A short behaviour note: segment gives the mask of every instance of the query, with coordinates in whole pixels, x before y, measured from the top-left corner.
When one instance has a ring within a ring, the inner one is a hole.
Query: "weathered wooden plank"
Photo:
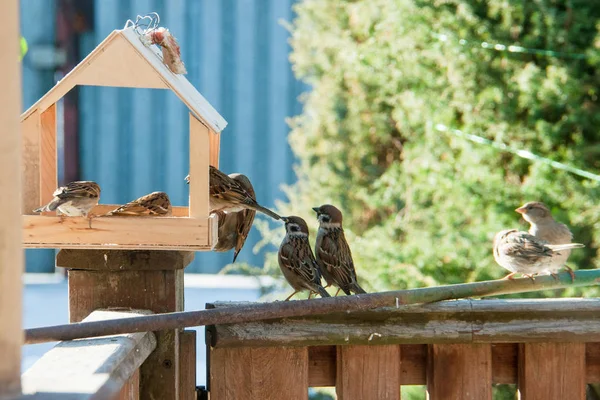
[[[586,372],[585,343],[526,343],[519,346],[519,380],[518,385],[521,400],[585,400]]]
[[[126,381],[121,390],[116,400],[139,400],[140,373],[138,368],[131,377]]]
[[[69,269],[69,309],[71,322],[77,322],[90,311],[99,308],[110,308],[117,307],[147,309],[157,313],[183,311],[183,269],[172,270],[170,264],[177,258],[165,252],[157,252],[145,262],[152,262],[156,271],[140,265],[144,259],[136,259],[140,270],[106,271],[102,270],[104,264],[97,265],[99,270],[87,270]],[[179,330],[157,332],[157,348],[148,358],[141,369],[140,384],[140,398],[179,399],[180,355]],[[84,266],[90,267],[96,256],[91,255],[91,260],[85,261],[86,251],[80,251],[81,255],[72,255],[69,262],[63,259],[62,266],[75,269],[79,263]]]
[[[183,270],[103,271],[69,269],[68,274],[69,278],[68,285],[70,306],[69,311],[70,323],[79,322],[92,311],[99,308],[125,308],[148,309],[156,313],[162,313],[183,310],[183,298],[181,285],[183,281]]]
[[[574,341],[572,342],[600,341],[600,321],[596,317],[600,312],[600,299],[544,299],[544,301],[530,300],[509,301],[505,300],[461,300],[422,305],[414,305],[302,317],[271,320],[267,321],[216,326],[212,338],[214,347],[251,346],[301,346],[324,345],[367,344],[482,343],[497,343]],[[220,303],[216,307],[235,306],[235,303]]]
[[[309,348],[309,386],[313,387],[328,386],[335,386],[336,362],[336,346],[316,346]],[[516,384],[518,380],[518,344],[512,343],[504,343],[500,344],[492,344],[492,378],[493,384]],[[401,385],[426,385],[427,349],[428,345],[409,344],[401,346]],[[600,383],[600,343],[586,343],[586,369],[587,383]]]
[[[586,343],[586,383],[600,383],[600,343]]]
[[[136,375],[140,367],[156,347],[157,341],[152,331],[104,337],[61,342],[43,356],[27,371],[23,374],[23,392],[27,395],[38,395],[44,398],[66,398],[74,400],[93,399],[106,399],[118,396],[128,396],[135,393],[135,384],[140,382]],[[137,315],[148,315],[148,311],[135,310],[127,311],[95,311],[83,320],[88,321],[130,317]],[[124,399],[133,397],[120,397]]]
[[[428,351],[427,386],[428,398],[432,400],[492,400],[492,353],[490,344],[476,344],[472,345],[458,344],[431,344]]]
[[[207,218],[209,214],[209,174],[210,152],[209,137],[211,134],[208,128],[190,112],[189,118],[190,140],[190,178],[189,189],[189,216],[195,218]]]
[[[347,345],[349,346],[337,346],[337,368],[336,391],[339,400],[367,399],[392,400],[400,399],[400,346],[396,345],[362,346]]]
[[[196,331],[192,330],[185,330],[180,333],[180,349],[179,353],[180,357],[180,400],[196,400]]]
[[[308,399],[308,348],[302,348],[279,347],[280,348],[217,349],[210,349],[210,400],[227,400],[250,399],[272,400],[287,399]]]
[[[57,150],[56,146],[57,142],[56,132],[57,128],[56,113],[56,104],[54,103],[40,114],[40,184],[41,204],[45,204],[49,202],[53,199],[53,194],[58,185],[57,162]]]
[[[23,248],[32,248],[115,249],[151,249],[207,251],[211,249],[210,239],[213,231],[217,229],[217,221],[215,217],[201,218],[113,216],[94,218],[90,230],[88,218],[79,217],[68,217],[62,218],[54,216],[24,215],[22,219],[23,232],[22,237]]]
[[[210,375],[210,396],[211,400],[225,400],[248,399],[253,398],[252,375],[250,372],[253,367],[252,360],[252,355],[253,349],[234,348],[215,349],[210,347],[210,367],[209,371]]]
[[[91,309],[115,307],[149,309],[157,313],[183,310],[183,270],[113,271],[104,272],[89,270],[69,270],[69,309],[71,322],[76,322]],[[156,332],[158,346],[142,367],[141,372],[141,398],[150,398],[151,392],[157,399],[177,399],[179,387],[179,330]]]
[[[0,197],[0,353],[0,398],[17,395],[20,391],[20,375],[22,332],[21,328],[22,310],[22,288],[21,275],[23,271],[23,256],[19,241],[20,231],[21,195],[21,143],[19,119],[18,115],[21,107],[21,68],[17,58],[19,42],[19,0],[8,0],[3,3],[0,15],[4,44],[0,56],[2,71],[0,75],[0,125],[2,129],[0,136],[0,188],[3,193]]]
[[[518,344],[512,343],[502,343],[500,344],[492,344],[492,364],[493,384],[515,384],[518,379]]]
[[[178,251],[172,251],[160,252],[148,250],[88,250],[84,252],[80,250],[64,249],[59,252],[56,259],[56,263],[57,267],[74,268],[79,270],[116,271],[174,270],[186,268],[194,259],[194,252]]]
[[[401,385],[424,385],[426,382],[426,370],[428,351],[427,345],[401,345]]]
[[[336,374],[336,346],[313,346],[308,348],[309,366],[309,385],[312,387],[331,386],[335,386]]]

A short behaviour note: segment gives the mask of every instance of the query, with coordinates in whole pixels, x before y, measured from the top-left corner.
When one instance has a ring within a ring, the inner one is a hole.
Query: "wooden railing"
[[[426,385],[429,399],[483,400],[492,398],[492,384],[517,384],[521,400],[584,400],[587,383],[600,383],[600,299],[544,299],[540,300],[462,300],[314,317],[292,318],[262,322],[222,325],[207,327],[207,343],[209,347],[209,388],[211,400],[256,399],[306,399],[309,387],[335,386],[338,399],[400,399],[400,385]],[[208,306],[216,308],[235,306],[239,303],[219,303]]]
[[[75,400],[94,399],[140,399],[140,368],[143,363],[155,349],[157,344],[155,335],[150,332],[144,332],[61,342],[48,352],[22,376],[23,394],[34,398]],[[95,321],[151,314],[146,311],[95,311],[83,321]]]

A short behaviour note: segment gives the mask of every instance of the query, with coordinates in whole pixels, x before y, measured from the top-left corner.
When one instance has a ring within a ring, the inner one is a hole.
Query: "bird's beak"
[[[288,217],[280,216],[282,217],[280,217],[283,222],[286,223],[288,222]]]
[[[515,212],[516,212],[520,214],[525,214],[526,209],[524,207],[520,207],[516,209],[515,208]]]
[[[318,214],[320,210],[320,208],[318,207],[313,207],[312,209]]]

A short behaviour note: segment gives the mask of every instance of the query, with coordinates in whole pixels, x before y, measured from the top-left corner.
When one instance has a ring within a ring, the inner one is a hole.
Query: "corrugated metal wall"
[[[171,0],[167,1],[133,0],[104,0],[95,2],[94,32],[83,38],[81,54],[86,55],[114,29],[122,27],[127,19],[153,10],[161,15],[161,25],[167,27],[179,40],[189,79],[230,124],[222,133],[220,168],[227,173],[242,172],[252,180],[261,203],[272,207],[276,198],[283,198],[279,186],[294,180],[292,168],[293,156],[287,142],[288,129],[284,118],[298,114],[301,110],[296,98],[306,88],[294,79],[288,60],[289,51],[288,34],[280,23],[280,19],[291,21],[293,0]],[[187,109],[171,92],[157,90],[86,87],[80,91],[80,125],[81,177],[98,181],[102,187],[102,203],[122,203],[157,189],[167,191],[175,205],[187,205],[188,189],[183,179],[189,169],[188,145],[189,141]],[[198,253],[195,262],[187,271],[216,272],[231,261],[232,254]],[[263,257],[254,255],[251,250],[259,235],[254,229],[238,260],[260,264]]]

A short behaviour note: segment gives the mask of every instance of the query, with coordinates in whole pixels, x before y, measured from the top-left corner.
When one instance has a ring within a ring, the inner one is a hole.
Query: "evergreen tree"
[[[581,0],[541,0],[536,2],[455,0],[305,0],[296,6],[296,18],[291,25],[293,53],[291,57],[296,75],[312,86],[304,99],[304,112],[291,120],[290,144],[297,157],[298,182],[286,190],[290,201],[278,206],[282,214],[299,214],[317,227],[311,207],[329,202],[343,209],[345,225],[361,281],[373,291],[501,278],[507,272],[494,263],[491,250],[492,235],[503,228],[529,229],[513,210],[527,201],[541,200],[550,206],[556,219],[571,226],[575,241],[585,243],[588,248],[572,252],[570,264],[579,268],[598,268],[597,251],[600,183],[455,135],[440,126],[456,129],[592,172],[600,172],[600,132],[598,55],[600,3]],[[506,51],[495,43],[553,51],[548,53]],[[269,231],[263,225],[264,241],[278,244],[284,229]],[[275,257],[270,257],[266,267],[276,269]],[[581,291],[569,290],[562,294],[572,295]]]

